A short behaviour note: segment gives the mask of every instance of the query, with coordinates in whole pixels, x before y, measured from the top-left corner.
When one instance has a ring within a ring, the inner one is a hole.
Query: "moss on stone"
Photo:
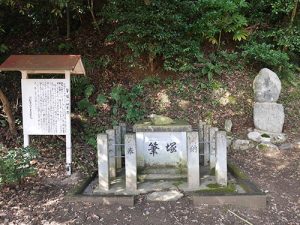
[[[177,179],[179,180],[175,180],[172,184],[178,188],[179,186],[185,182],[186,182],[186,179]]]
[[[228,193],[234,193],[236,192],[236,188],[235,184],[231,183],[230,182],[227,186],[223,186],[215,183],[213,184],[208,184],[207,187],[209,188],[205,189],[199,190],[196,192],[201,193],[225,193],[223,194]]]
[[[256,147],[261,151],[266,151],[267,150],[267,146],[263,144],[260,144]]]
[[[213,169],[210,169],[210,173],[208,173],[212,176],[215,176],[215,168],[211,168]]]
[[[237,178],[242,179],[248,179],[247,175],[246,175],[236,166],[230,163],[228,163],[227,166],[228,170],[231,174]]]

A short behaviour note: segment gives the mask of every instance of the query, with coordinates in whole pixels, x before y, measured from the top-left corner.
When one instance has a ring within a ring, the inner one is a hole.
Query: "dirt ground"
[[[249,222],[248,224],[291,224],[295,225],[300,223],[300,149],[294,148],[271,154],[254,149],[246,151],[230,152],[229,156],[231,160],[238,164],[258,187],[267,194],[267,208],[263,210],[255,210],[243,208],[235,208],[230,206],[222,207],[214,207],[205,205],[198,207],[193,207],[190,197],[186,196],[176,202],[147,202],[144,195],[139,196],[134,207],[116,205],[106,206],[94,203],[80,202],[73,203],[65,201],[64,197],[70,189],[72,189],[83,176],[77,175],[73,180],[64,176],[63,159],[59,159],[57,152],[53,151],[39,162],[39,168],[38,177],[28,179],[25,183],[15,187],[7,187],[1,190],[0,201],[0,224],[81,224],[126,225],[150,225],[167,224],[165,225],[196,224],[247,224],[239,218],[231,213],[232,212]]]

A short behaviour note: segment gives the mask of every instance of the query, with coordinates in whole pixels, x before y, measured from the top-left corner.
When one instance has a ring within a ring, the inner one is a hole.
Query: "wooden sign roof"
[[[11,55],[8,59],[0,65],[0,71],[27,71],[27,73],[47,73],[51,74],[60,73],[64,73],[65,71],[69,71],[73,74],[85,74],[85,70],[81,60],[81,55]]]

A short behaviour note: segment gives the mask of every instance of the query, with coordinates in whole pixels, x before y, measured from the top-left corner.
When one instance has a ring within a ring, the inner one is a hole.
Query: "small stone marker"
[[[147,198],[148,201],[176,201],[183,197],[183,194],[181,192],[174,190],[170,191],[160,192],[154,192],[148,195]]]
[[[198,132],[187,132],[187,151],[188,159],[187,157],[188,177],[188,185],[190,189],[198,189],[200,185],[200,173],[199,154],[199,149]]]
[[[215,168],[216,162],[216,133],[218,130],[219,129],[214,127],[210,129],[210,169],[211,169]]]
[[[121,147],[122,142],[121,131],[121,126],[114,126],[116,142],[115,151],[116,149],[116,165],[117,169],[120,169],[122,166],[122,157],[121,159],[122,155],[121,149],[122,145]]]
[[[218,131],[216,134],[216,166],[215,168],[216,182],[221,185],[227,185],[227,145],[226,140],[227,142],[226,136],[226,132],[224,131]]]
[[[209,162],[209,148],[210,144],[209,142],[210,140],[209,135],[210,125],[205,124],[203,127],[204,139],[204,166],[207,166]]]
[[[108,135],[106,134],[98,134],[97,137],[97,148],[98,166],[98,170],[99,186],[99,190],[102,191],[108,191],[110,186],[110,180],[109,163],[109,159],[108,140]]]
[[[225,123],[224,128],[226,132],[231,132],[232,128],[232,124],[233,125],[231,120],[229,119],[224,121],[226,122]]]
[[[126,134],[125,137],[125,164],[126,184],[126,191],[131,192],[135,192],[137,189],[137,153],[136,142],[136,138],[135,134]]]
[[[113,129],[109,130],[107,130],[106,133],[108,136],[108,142],[109,154],[110,162],[109,160],[110,174],[111,178],[115,178],[116,176],[116,147],[115,142],[116,144],[115,130]]]
[[[281,90],[281,82],[276,74],[272,71],[266,68],[263,68],[255,78],[253,84],[253,88],[256,102],[275,102],[278,100]]]

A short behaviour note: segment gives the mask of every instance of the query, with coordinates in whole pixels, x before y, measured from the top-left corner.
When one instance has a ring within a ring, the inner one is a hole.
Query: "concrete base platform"
[[[123,171],[119,171],[116,179],[111,182],[110,190],[106,192],[100,192],[97,186],[98,182],[97,172],[94,174],[79,185],[69,194],[65,197],[65,201],[72,202],[84,201],[89,202],[96,202],[105,205],[109,205],[116,204],[120,205],[133,206],[135,201],[135,196],[137,195],[160,191],[178,191],[184,193],[184,195],[191,196],[194,205],[199,206],[203,204],[208,205],[231,205],[241,207],[247,207],[255,209],[266,208],[266,195],[259,190],[242,172],[235,166],[231,163],[228,164],[228,182],[235,187],[233,192],[228,192],[228,187],[220,187],[225,188],[225,192],[220,192],[219,186],[215,189],[216,181],[214,175],[209,175],[209,169],[203,167],[201,171],[206,171],[200,175],[201,185],[195,190],[190,190],[186,179],[164,180],[158,180],[138,181],[138,190],[134,193],[127,192],[125,188],[125,179]]]
[[[204,204],[209,205],[232,205],[240,207],[245,207],[255,209],[262,209],[266,208],[266,196],[264,195],[250,195],[246,194],[244,195],[230,195],[210,196],[196,195],[192,195],[192,199],[194,206],[199,206]]]

